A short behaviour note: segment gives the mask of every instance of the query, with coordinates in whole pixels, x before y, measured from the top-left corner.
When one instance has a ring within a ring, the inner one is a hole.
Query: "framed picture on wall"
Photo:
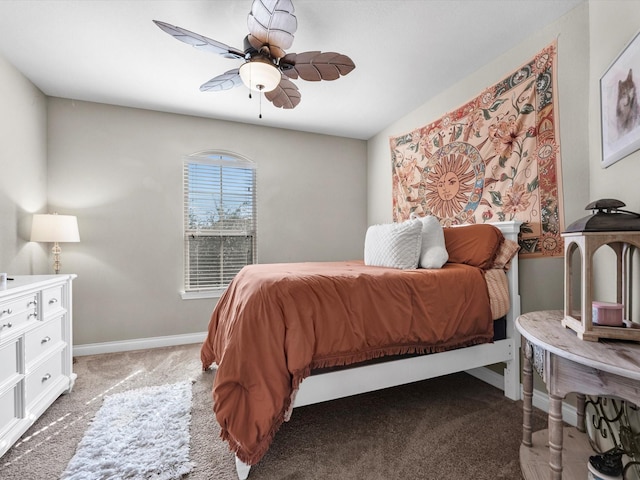
[[[605,168],[632,153],[640,148],[640,101],[637,97],[640,93],[640,32],[630,42],[608,68],[600,80],[601,115],[602,135],[602,168]]]

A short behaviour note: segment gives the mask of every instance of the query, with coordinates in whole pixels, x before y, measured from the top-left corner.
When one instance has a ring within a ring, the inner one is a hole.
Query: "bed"
[[[463,371],[480,376],[478,368],[504,362],[504,394],[512,400],[520,399],[519,339],[513,324],[520,312],[517,247],[520,222],[498,222],[490,225],[471,225],[444,229],[449,253],[448,262],[438,269],[399,269],[368,265],[361,261],[284,264],[247,266],[236,277],[215,306],[201,354],[203,369],[217,368],[213,390],[214,412],[221,428],[221,436],[235,453],[238,478],[246,479],[252,465],[258,462],[266,452],[282,422],[287,421],[293,408]],[[497,285],[487,282],[489,276],[498,279]],[[505,290],[501,297],[492,293],[496,290]]]

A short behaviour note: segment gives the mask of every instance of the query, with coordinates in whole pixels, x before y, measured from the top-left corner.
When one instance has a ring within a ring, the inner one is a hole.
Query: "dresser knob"
[[[59,301],[55,298],[51,298],[53,299],[50,299],[48,303],[51,305],[52,304],[54,304],[58,302]]]
[[[10,328],[12,327],[12,323],[11,322],[7,322],[9,323],[3,324],[1,328],[6,328],[4,327]]]
[[[51,374],[48,373],[46,374],[42,377],[42,382],[44,382],[50,379],[51,378]]]
[[[33,306],[37,306],[37,300],[30,300],[32,301],[28,302],[27,307],[29,307],[33,305]]]
[[[1,312],[0,315],[9,314],[13,313],[11,308],[8,309],[6,309]]]
[[[32,312],[34,313],[30,313],[28,316],[28,318],[35,317],[33,318],[37,318],[37,312]]]
[[[44,344],[52,340],[51,339],[49,336],[47,336],[45,337],[41,340],[41,344]]]

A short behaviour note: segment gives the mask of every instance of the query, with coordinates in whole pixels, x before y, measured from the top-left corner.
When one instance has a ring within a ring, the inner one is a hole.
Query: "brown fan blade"
[[[200,87],[200,91],[217,91],[228,90],[242,84],[241,78],[239,74],[239,69],[236,68],[228,71],[223,74],[217,76],[207,82]]]
[[[191,45],[196,48],[212,52],[223,56],[227,58],[232,58],[237,59],[244,58],[244,52],[216,41],[177,26],[171,25],[161,21],[153,20],[156,25],[165,32],[171,35],[178,40]]]
[[[270,55],[275,58],[282,58],[285,54],[285,50],[292,46],[294,34],[297,29],[297,20],[294,14],[293,16],[294,8],[291,0],[254,0],[252,7],[247,20],[249,33],[248,40],[252,47],[259,51],[265,44],[269,49]]]
[[[294,53],[290,53],[286,55],[280,60],[281,70],[290,78],[295,79],[299,77],[308,81],[334,80],[349,73],[355,68],[355,64],[348,56],[334,52],[328,52],[310,51],[298,54]],[[293,67],[288,68],[289,64]]]
[[[265,93],[265,97],[276,107],[286,109],[293,109],[300,103],[301,95],[295,84],[283,76],[279,85],[272,91]]]

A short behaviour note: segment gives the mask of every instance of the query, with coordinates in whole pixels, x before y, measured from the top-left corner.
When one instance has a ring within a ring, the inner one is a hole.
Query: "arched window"
[[[256,164],[247,159],[235,154],[219,151],[205,151],[188,155],[184,161],[184,216],[185,294],[198,292],[215,293],[223,291],[241,268],[256,261]]]

